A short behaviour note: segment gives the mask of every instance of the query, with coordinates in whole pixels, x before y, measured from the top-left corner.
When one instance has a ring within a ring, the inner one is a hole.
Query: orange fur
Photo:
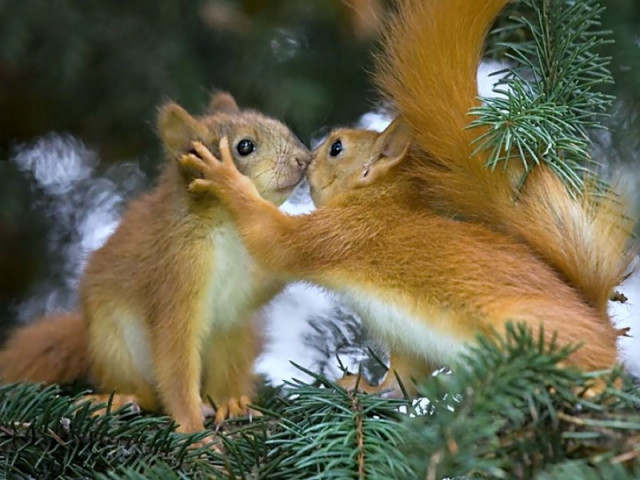
[[[187,187],[199,172],[180,165],[177,159],[191,148],[191,141],[198,139],[215,149],[220,138],[227,135],[236,146],[244,139],[251,139],[257,148],[243,156],[237,149],[235,161],[239,169],[252,178],[255,186],[270,202],[281,203],[303,177],[310,153],[282,123],[251,111],[240,111],[230,95],[218,94],[213,97],[209,115],[194,118],[176,104],[167,104],[160,112],[158,129],[167,153],[167,160],[157,188],[129,205],[116,232],[89,259],[80,287],[82,310],[86,323],[92,380],[101,392],[117,392],[116,405],[133,398],[145,410],[165,410],[178,423],[180,432],[191,432],[203,429],[203,403],[211,399],[218,408],[216,421],[249,412],[247,404],[254,392],[253,363],[260,350],[260,330],[253,318],[256,311],[283,287],[284,283],[258,267],[245,250],[226,209],[217,198],[190,193]],[[47,327],[44,323],[28,327],[28,336]],[[61,381],[61,377],[54,375],[47,380]]]
[[[88,378],[89,368],[86,326],[80,314],[61,314],[45,317],[30,325],[17,329],[0,352],[0,378],[6,382],[29,381],[39,383],[69,383],[76,380]]]
[[[502,167],[493,171],[484,167],[487,152],[471,155],[476,147],[471,143],[483,133],[481,128],[468,129],[470,108],[478,105],[476,79],[476,71],[481,56],[484,36],[499,12],[509,0],[489,0],[478,2],[467,0],[405,0],[400,2],[399,12],[390,23],[383,37],[383,53],[377,57],[376,81],[384,96],[396,104],[399,114],[414,128],[420,152],[411,159],[413,173],[423,179],[431,207],[442,213],[478,220],[524,240],[583,294],[585,299],[605,316],[609,294],[621,280],[631,259],[629,241],[633,223],[627,202],[611,194],[603,200],[594,189],[589,189],[581,199],[574,199],[554,174],[546,168],[537,168],[516,199],[516,187],[523,169],[513,160],[505,171]]]
[[[507,0],[424,0],[406,0],[389,28],[377,78],[389,96],[397,102],[402,116],[381,133],[341,129],[335,131],[314,151],[308,177],[317,210],[306,216],[289,217],[261,199],[254,186],[234,168],[225,139],[221,143],[221,162],[201,145],[195,145],[196,153],[184,161],[205,176],[192,182],[191,191],[214,193],[227,205],[250,252],[262,266],[288,280],[304,279],[336,290],[391,347],[392,368],[405,377],[420,375],[433,366],[449,363],[479,333],[502,332],[509,321],[524,322],[536,332],[541,327],[548,342],[555,334],[560,345],[584,343],[569,359],[570,363],[586,370],[609,368],[616,362],[616,332],[606,314],[606,299],[628,264],[626,222],[614,201],[572,200],[558,181],[542,168],[531,175],[520,202],[514,206],[512,171],[494,176],[483,169],[483,158],[471,157],[471,142],[479,132],[466,130],[468,108],[475,104],[475,73],[485,33]]]
[[[195,181],[199,188],[212,188],[227,202],[249,251],[268,269],[289,280],[302,279],[317,283],[341,293],[369,324],[373,322],[371,311],[361,304],[377,301],[397,310],[414,322],[421,322],[436,335],[449,336],[461,343],[474,340],[476,334],[502,330],[508,320],[528,322],[535,330],[542,324],[549,339],[556,331],[562,344],[584,341],[588,344],[573,355],[573,362],[587,369],[607,368],[615,362],[617,333],[610,323],[602,321],[600,314],[584,302],[579,294],[525,244],[482,225],[454,220],[437,215],[424,207],[420,182],[398,170],[372,184],[333,196],[311,214],[299,217],[287,216],[261,198],[240,175],[220,174],[222,167],[234,172],[231,166],[223,167],[212,163],[214,174]],[[423,342],[424,350],[402,337],[402,332],[383,331],[379,334],[401,351],[419,356],[434,364],[441,365],[449,359],[448,352],[431,352],[427,341]],[[316,170],[323,165],[321,145],[309,172],[309,180],[312,185],[316,182]],[[348,158],[346,149],[337,169],[358,161],[361,151]],[[349,134],[338,130],[334,135]]]

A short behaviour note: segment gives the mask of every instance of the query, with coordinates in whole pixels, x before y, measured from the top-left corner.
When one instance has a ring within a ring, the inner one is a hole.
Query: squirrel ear
[[[195,140],[202,140],[206,138],[207,132],[207,128],[199,122],[184,109],[175,103],[169,103],[160,109],[157,128],[161,139],[166,149],[171,155],[176,156],[187,152],[191,147],[191,143]]]
[[[361,181],[362,184],[368,184],[383,176],[403,159],[413,140],[413,128],[401,118],[397,118],[381,133],[376,141],[376,145],[378,149],[378,158],[365,166],[362,174]]]
[[[235,100],[232,95],[226,92],[217,92],[212,95],[209,105],[208,112],[213,113],[220,112],[232,114],[241,112]]]
[[[397,163],[404,157],[413,140],[413,128],[401,118],[396,118],[382,133],[378,140],[381,144],[380,159],[384,158],[388,161],[392,160]]]

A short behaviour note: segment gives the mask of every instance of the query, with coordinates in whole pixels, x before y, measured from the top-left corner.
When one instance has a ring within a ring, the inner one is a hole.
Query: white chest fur
[[[246,322],[256,297],[263,286],[264,279],[262,275],[256,273],[257,268],[254,261],[246,249],[239,234],[232,226],[217,228],[213,236],[215,246],[214,269],[208,292],[207,302],[211,324],[217,327],[229,327],[240,322]]]
[[[361,316],[363,322],[372,334],[380,337],[383,341],[388,342],[390,348],[398,348],[402,351],[407,351],[426,360],[441,364],[448,364],[460,351],[465,343],[463,339],[443,332],[433,325],[445,325],[452,320],[450,313],[434,308],[427,318],[417,318],[409,313],[407,309],[403,309],[400,304],[391,304],[371,295],[356,291],[343,292],[344,301],[356,312]]]

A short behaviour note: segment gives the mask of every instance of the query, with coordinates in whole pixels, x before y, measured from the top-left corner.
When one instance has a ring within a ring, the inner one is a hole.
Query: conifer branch
[[[522,4],[529,14],[510,17],[506,25],[499,27],[498,32],[502,38],[516,37],[525,34],[529,40],[521,42],[500,41],[496,47],[506,50],[505,56],[514,64],[494,90],[503,96],[483,99],[484,104],[471,112],[479,117],[470,126],[488,126],[486,133],[477,139],[477,150],[486,150],[490,152],[486,167],[494,169],[511,160],[519,160],[525,168],[521,184],[535,165],[543,163],[553,170],[565,183],[573,194],[583,190],[585,180],[593,181],[592,171],[597,164],[590,155],[589,129],[604,128],[600,122],[610,107],[613,97],[598,90],[601,85],[613,82],[607,67],[611,59],[597,54],[598,48],[608,42],[609,32],[599,31],[602,8],[596,0],[575,2],[568,0],[522,0]]]
[[[125,409],[103,415],[93,415],[103,406],[81,403],[82,395],[65,396],[58,386],[41,387],[33,384],[9,384],[0,386],[0,477],[8,478],[92,478],[101,473],[128,468],[139,471],[160,462],[193,475],[213,471],[213,466],[202,458],[210,454],[207,448],[186,448],[206,436],[206,432],[192,435],[174,434],[174,425],[165,417],[139,416]]]
[[[409,458],[418,475],[431,475],[435,478],[478,475],[493,478],[533,478],[537,472],[562,471],[564,463],[572,469],[618,470],[624,458],[630,463],[637,462],[640,396],[630,380],[619,371],[588,374],[557,366],[572,350],[543,342],[542,335],[534,339],[523,326],[510,326],[505,338],[481,338],[478,345],[453,368],[454,374],[430,378],[420,392],[431,401],[427,414],[407,421],[413,436],[405,447]],[[594,398],[584,398],[583,393],[589,390],[596,378],[607,382],[608,387]],[[614,388],[615,382],[623,382],[623,389]],[[427,465],[424,461],[425,457],[431,459]],[[557,476],[553,478],[582,478]]]

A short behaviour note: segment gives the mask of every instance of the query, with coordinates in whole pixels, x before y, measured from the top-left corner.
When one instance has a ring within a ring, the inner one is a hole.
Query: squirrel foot
[[[223,402],[218,404],[215,412],[215,425],[222,425],[226,419],[232,419],[240,417],[249,417],[250,421],[254,417],[262,416],[261,412],[249,408],[250,400],[248,396],[232,397],[225,402]],[[205,410],[203,406],[203,412]]]
[[[605,379],[601,378],[597,378],[591,386],[581,393],[581,396],[586,399],[593,399],[603,394],[609,385]],[[611,387],[619,390],[623,388],[623,382],[621,378],[616,378],[612,383]]]
[[[218,437],[214,434],[207,436],[201,440],[192,444],[191,444],[189,448],[194,449],[199,448],[206,447],[213,453],[223,453],[222,443]]]
[[[141,410],[139,398],[135,395],[121,394],[89,394],[82,397],[76,403],[78,406],[87,401],[94,405],[105,404],[104,406],[95,410],[92,414],[94,416],[99,416],[106,415],[108,410],[112,412],[116,411],[126,406],[130,409],[128,413],[139,413]],[[109,402],[111,399],[110,408],[109,407]]]
[[[376,394],[386,398],[404,398],[404,394],[398,384],[393,373],[388,372],[384,380],[380,385],[374,386],[368,383],[365,379],[358,375],[348,374],[339,379],[336,383],[343,388],[349,391],[355,391],[357,386],[357,391],[372,394]],[[389,376],[394,377],[389,380]]]

